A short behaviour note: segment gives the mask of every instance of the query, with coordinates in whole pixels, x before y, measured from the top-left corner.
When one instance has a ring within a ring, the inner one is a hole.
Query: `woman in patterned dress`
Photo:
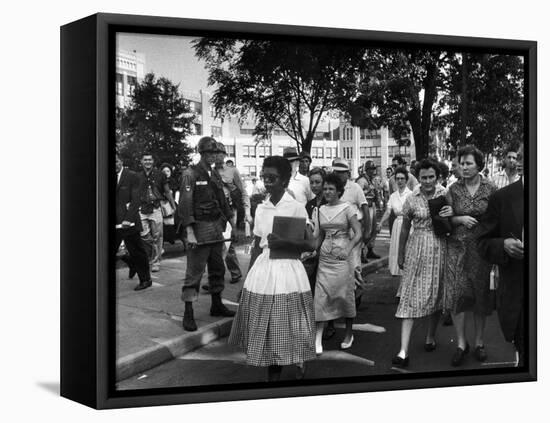
[[[447,245],[447,257],[445,269],[443,307],[451,312],[457,336],[457,348],[451,362],[452,366],[461,366],[469,349],[465,333],[465,311],[473,311],[475,334],[474,354],[477,360],[483,363],[487,358],[483,337],[486,318],[492,311],[490,296],[490,278],[491,264],[481,258],[475,242],[481,230],[478,220],[486,211],[489,198],[497,189],[493,183],[479,174],[484,165],[483,153],[471,145],[460,149],[457,155],[462,171],[463,177],[448,188],[447,201],[453,209],[454,215],[451,219],[454,228]]]
[[[412,192],[407,186],[408,177],[408,171],[403,167],[401,167],[396,169],[394,176],[397,186],[397,190],[392,193],[387,204],[387,208],[381,219],[377,224],[377,231],[379,232],[383,224],[389,217],[392,210],[396,218],[391,233],[389,255],[388,265],[390,272],[393,276],[400,276],[402,273],[398,265],[399,238],[403,219],[403,206],[406,199]],[[400,290],[398,290],[397,296],[400,296]]]
[[[313,216],[315,227],[314,235],[320,247],[314,300],[315,314],[315,319],[317,323],[316,346],[317,355],[322,353],[322,336],[326,322],[335,320],[344,317],[346,326],[344,338],[340,346],[342,350],[351,347],[354,339],[352,329],[354,319],[356,315],[355,298],[355,283],[353,275],[353,269],[348,261],[354,247],[360,242],[362,233],[355,206],[341,200],[345,185],[341,178],[334,174],[329,174],[325,179],[323,191],[327,203],[319,208],[318,216]],[[354,236],[349,236],[351,228]]]
[[[279,156],[265,158],[262,170],[265,187],[269,197],[256,209],[254,231],[255,239],[251,260],[252,264],[244,283],[239,306],[234,320],[229,338],[229,343],[240,346],[246,353],[247,364],[268,368],[268,381],[279,380],[283,365],[298,365],[296,377],[303,378],[305,370],[305,362],[315,358],[314,337],[315,326],[312,295],[306,271],[299,258],[293,259],[270,259],[270,249],[291,249],[299,251],[311,251],[316,247],[312,231],[308,225],[302,241],[295,241],[282,238],[272,233],[274,216],[283,216],[307,219],[307,214],[304,206],[295,200],[285,191],[291,176],[291,168],[288,160]]]
[[[431,352],[435,347],[435,332],[441,308],[441,291],[442,273],[444,260],[445,240],[435,235],[428,206],[428,200],[445,194],[444,188],[437,184],[439,169],[438,163],[430,159],[423,159],[417,167],[420,187],[416,187],[412,194],[408,196],[403,207],[403,220],[399,243],[398,265],[403,269],[400,300],[395,317],[402,319],[401,338],[401,348],[398,354],[391,360],[395,366],[408,367],[409,359],[408,353],[410,338],[415,319],[430,316],[430,321],[424,349]],[[452,215],[452,208],[445,205],[438,214],[443,217],[448,217]],[[413,231],[409,237],[412,223]]]

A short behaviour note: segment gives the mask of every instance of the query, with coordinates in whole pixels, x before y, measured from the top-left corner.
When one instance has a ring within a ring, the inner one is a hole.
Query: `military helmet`
[[[223,143],[219,142],[216,142],[217,152],[220,153],[227,154],[226,149]]]
[[[200,139],[197,145],[197,149],[200,154],[207,152],[215,153],[218,152],[217,143],[214,138],[206,136]]]

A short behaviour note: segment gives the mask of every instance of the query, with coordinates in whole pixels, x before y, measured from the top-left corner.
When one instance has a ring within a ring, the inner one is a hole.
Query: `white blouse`
[[[401,216],[404,204],[406,199],[412,192],[407,186],[401,194],[398,190],[393,192],[390,196],[387,205],[388,212],[392,210],[396,216]]]

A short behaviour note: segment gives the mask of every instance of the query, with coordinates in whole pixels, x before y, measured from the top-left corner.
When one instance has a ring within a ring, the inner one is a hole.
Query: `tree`
[[[218,116],[237,115],[241,123],[252,116],[255,122],[255,135],[260,138],[269,139],[274,129],[281,130],[296,141],[298,150],[310,152],[312,142],[320,121],[344,100],[352,96],[356,85],[356,73],[362,61],[363,49],[357,47],[334,44],[301,43],[280,41],[222,39],[218,38],[201,38],[193,41],[197,57],[204,60],[209,74],[208,84],[216,88],[211,100]]]
[[[448,53],[443,51],[419,50],[395,50],[383,48],[366,50],[364,69],[359,79],[358,96],[343,107],[348,110],[353,123],[361,127],[377,128],[381,126],[387,126],[398,143],[407,142],[412,129],[417,157],[428,157],[430,150],[430,132],[433,128],[433,118],[442,108],[440,92],[445,89],[446,79],[445,74],[449,59]]]
[[[186,136],[190,134],[194,116],[185,100],[178,91],[179,86],[174,84],[169,80],[163,77],[156,79],[154,73],[150,73],[145,76],[143,81],[135,86],[130,106],[126,109],[117,109],[116,137],[118,152],[126,162],[131,163],[131,167],[138,168],[141,155],[144,151],[151,152],[160,163],[167,162],[178,167],[189,163],[189,154],[193,151],[185,141]]]
[[[486,154],[498,153],[508,145],[523,141],[524,121],[524,65],[522,56],[463,53],[454,56],[451,68],[449,90],[446,95],[446,102],[448,106],[448,114],[442,117],[440,124],[450,127],[450,140],[451,148],[455,149],[465,144],[473,144]]]

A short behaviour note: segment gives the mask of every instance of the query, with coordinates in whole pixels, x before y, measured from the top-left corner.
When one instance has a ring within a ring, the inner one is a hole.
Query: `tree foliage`
[[[448,53],[441,51],[417,50],[368,49],[365,55],[365,64],[359,80],[358,96],[345,107],[352,118],[352,122],[360,127],[377,128],[387,126],[399,144],[410,143],[410,131],[413,133],[417,157],[427,157],[430,151],[430,134],[434,113],[442,107],[441,100],[438,93],[445,88],[446,81],[445,74],[449,59]]]
[[[515,144],[523,140],[524,122],[524,66],[522,56],[466,53],[454,56],[451,68],[449,89],[444,97],[450,112],[439,120],[439,126],[450,128],[449,141],[452,150],[456,150],[460,145],[473,144],[486,154],[498,153],[508,145]]]
[[[338,108],[339,104],[352,96],[356,87],[355,77],[362,60],[362,49],[352,46],[329,44],[301,43],[280,41],[223,39],[216,38],[201,38],[194,41],[196,56],[205,61],[209,76],[208,83],[216,88],[211,100],[218,116],[238,115],[241,123],[252,116],[255,122],[255,135],[260,138],[269,138],[273,130],[280,129],[296,142],[299,150],[310,151],[314,135],[320,122],[328,112]]]
[[[187,135],[191,134],[191,127],[194,117],[187,103],[178,91],[178,85],[174,85],[171,81],[163,77],[156,79],[154,73],[150,73],[145,76],[143,81],[135,86],[130,106],[125,109],[117,109],[116,124],[116,131],[117,149],[124,161],[134,168],[138,170],[141,154],[145,151],[151,152],[159,163],[167,162],[178,167],[189,163],[189,154],[193,151],[185,141]]]

